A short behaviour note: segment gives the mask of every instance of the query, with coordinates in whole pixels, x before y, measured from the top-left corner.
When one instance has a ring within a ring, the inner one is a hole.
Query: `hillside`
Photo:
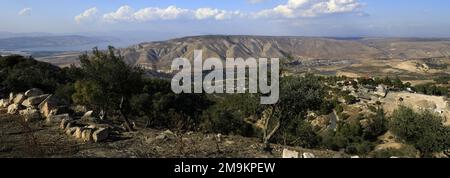
[[[450,40],[446,39],[417,39],[363,38],[348,39],[307,37],[280,37],[258,36],[196,36],[180,38],[166,41],[143,43],[119,50],[129,64],[137,64],[157,68],[167,68],[173,59],[181,56],[192,60],[193,50],[203,50],[204,54],[204,58],[211,57],[218,57],[222,58],[231,57],[275,57],[282,58],[287,56],[291,56],[297,59],[333,59],[338,60],[347,59],[351,60],[372,59],[408,59],[438,57],[446,56],[450,55]]]

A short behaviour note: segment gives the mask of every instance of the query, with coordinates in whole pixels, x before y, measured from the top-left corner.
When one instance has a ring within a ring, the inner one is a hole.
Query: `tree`
[[[127,116],[131,109],[130,110],[129,100],[132,95],[139,93],[142,89],[142,71],[138,68],[127,65],[123,60],[123,56],[115,56],[115,49],[110,46],[107,52],[103,52],[94,47],[92,55],[85,54],[80,56],[81,68],[81,74],[82,78],[79,78],[75,84],[75,92],[72,99],[78,104],[86,104],[99,111],[104,111],[106,116],[115,112],[115,111],[119,111],[128,126],[130,125]]]
[[[430,156],[434,152],[444,151],[442,150],[448,149],[450,136],[449,128],[444,126],[442,123],[442,118],[428,110],[424,110],[417,113],[410,108],[404,106],[400,106],[400,108],[394,111],[390,125],[390,129],[394,134],[398,136],[405,141],[405,142],[414,146],[422,153],[422,156]]]
[[[261,118],[264,122],[263,135],[263,141],[269,148],[269,142],[274,135],[278,133],[279,142],[283,142],[287,134],[292,134],[297,137],[296,133],[289,129],[294,125],[298,126],[303,123],[299,121],[304,120],[307,110],[319,110],[321,106],[323,106],[325,96],[323,85],[320,78],[308,73],[305,77],[284,77],[280,82],[280,99],[278,103],[272,105],[266,106]]]

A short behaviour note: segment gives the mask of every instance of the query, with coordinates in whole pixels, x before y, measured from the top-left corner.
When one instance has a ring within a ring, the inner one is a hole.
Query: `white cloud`
[[[241,16],[243,14],[238,11],[227,11],[218,9],[206,8],[200,8],[196,10],[194,14],[196,19],[202,20],[205,19],[210,19],[212,18],[216,20],[221,20],[230,19],[234,17]]]
[[[189,10],[175,7],[176,6],[170,6],[164,9],[151,7],[149,8],[142,9],[133,14],[134,18],[135,19],[140,21],[159,20],[157,19],[167,20],[178,19],[176,18],[182,17],[188,14],[189,14]]]
[[[21,10],[18,12],[19,17],[20,16],[23,16],[30,15],[30,14],[32,10],[32,8],[25,8]]]
[[[117,11],[109,13],[103,15],[103,19],[108,22],[126,21],[129,21],[134,20],[134,11],[130,6],[126,5],[125,6],[121,6]]]
[[[91,8],[86,10],[82,13],[78,15],[74,18],[77,23],[81,23],[86,21],[90,21],[94,19],[98,11],[99,10],[95,7]]]
[[[166,8],[153,7],[149,7],[136,10],[127,5],[119,7],[116,11],[104,14],[102,17],[103,21],[112,23],[117,22],[141,22],[157,20],[171,20],[180,19],[203,20],[211,19],[216,20],[226,20],[240,17],[255,18],[294,19],[294,18],[315,17],[330,14],[355,12],[355,14],[359,14],[364,13],[360,10],[363,5],[359,0],[287,0],[287,2],[270,9],[266,9],[256,12],[250,13],[252,12],[245,13],[238,11],[232,11],[207,7],[195,9],[187,9],[174,6],[170,6]],[[93,15],[86,11],[86,12],[76,17],[76,19],[85,19]],[[247,0],[254,4],[265,0]]]
[[[175,6],[170,6],[166,8],[150,7],[142,9],[135,11],[130,6],[127,5],[120,7],[117,11],[108,13],[103,15],[103,20],[107,22],[126,22],[141,21],[164,20],[171,20],[183,18],[188,19],[192,19],[203,20],[207,19],[224,20],[234,18],[232,17],[243,16],[239,11],[227,11],[218,9],[206,8],[200,8],[195,10],[179,8]]]
[[[328,14],[345,13],[355,12],[359,10],[364,5],[357,0],[288,0],[287,4],[278,5],[272,9],[268,9],[257,12],[254,16],[259,18],[264,17],[262,18],[274,17],[289,18],[314,17]]]

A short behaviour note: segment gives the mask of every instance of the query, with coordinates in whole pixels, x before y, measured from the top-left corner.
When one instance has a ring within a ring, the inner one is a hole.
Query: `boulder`
[[[21,110],[19,111],[19,115],[23,116],[26,122],[32,122],[37,121],[41,119],[40,112],[39,114],[38,110],[34,109],[26,108],[28,109]]]
[[[59,123],[63,121],[61,120],[71,120],[71,116],[70,118],[69,114],[65,113],[67,114],[54,115],[50,115],[50,116],[46,118],[46,122],[49,123]]]
[[[77,129],[78,128],[79,130],[79,127],[70,127],[66,128],[66,129],[65,133],[70,136],[72,136],[75,132]]]
[[[11,92],[9,95],[9,103],[13,103],[14,99],[14,93]]]
[[[315,158],[315,155],[311,153],[307,152],[306,152],[302,154],[302,157],[305,158]]]
[[[299,152],[286,149],[283,149],[282,156],[282,158],[299,158]]]
[[[24,106],[28,108],[36,108],[40,103],[46,99],[49,95],[40,95],[38,96],[30,97],[23,101],[22,104]]]
[[[20,109],[21,109],[20,105],[18,104],[12,104],[8,106],[7,113],[10,114],[17,114],[19,110]]]
[[[74,127],[76,128],[74,134],[73,132],[73,136],[77,139],[81,139],[82,138],[82,134],[83,128],[78,127]]]
[[[68,124],[73,121],[69,118],[64,118],[63,120],[62,118],[60,125],[60,129],[65,130],[66,129]]]
[[[57,114],[58,106],[58,102],[54,99],[53,95],[50,95],[42,101],[38,106],[39,109],[42,115],[46,118],[50,116],[52,114],[50,113]]]
[[[353,156],[349,157],[353,159],[361,158],[357,155],[355,155]]]
[[[8,107],[10,103],[8,99],[0,99],[0,108],[7,108]]]
[[[16,104],[21,104],[25,99],[25,98],[24,94],[18,93],[20,94],[15,95],[14,100],[13,98],[13,103]]]
[[[93,131],[93,129],[86,128],[82,131],[82,135],[81,137],[82,141],[86,142],[90,142],[94,139],[92,137]]]
[[[97,142],[101,142],[107,139],[109,135],[109,130],[105,128],[101,128],[97,129],[97,130],[93,132],[92,137],[93,137],[93,141],[97,143]]]
[[[25,97],[32,97],[42,95],[44,94],[42,90],[36,88],[32,88],[34,89],[31,89],[25,92]]]

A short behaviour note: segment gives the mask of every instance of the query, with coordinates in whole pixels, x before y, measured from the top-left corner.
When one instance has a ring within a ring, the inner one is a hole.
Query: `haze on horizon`
[[[57,34],[80,34],[113,36],[125,39],[158,40],[186,36],[215,34],[240,35],[308,36],[358,37],[363,36],[392,37],[450,37],[450,20],[449,1],[433,0],[271,0],[167,0],[80,0],[74,1],[46,0],[0,0],[0,32],[27,33],[39,32]]]

